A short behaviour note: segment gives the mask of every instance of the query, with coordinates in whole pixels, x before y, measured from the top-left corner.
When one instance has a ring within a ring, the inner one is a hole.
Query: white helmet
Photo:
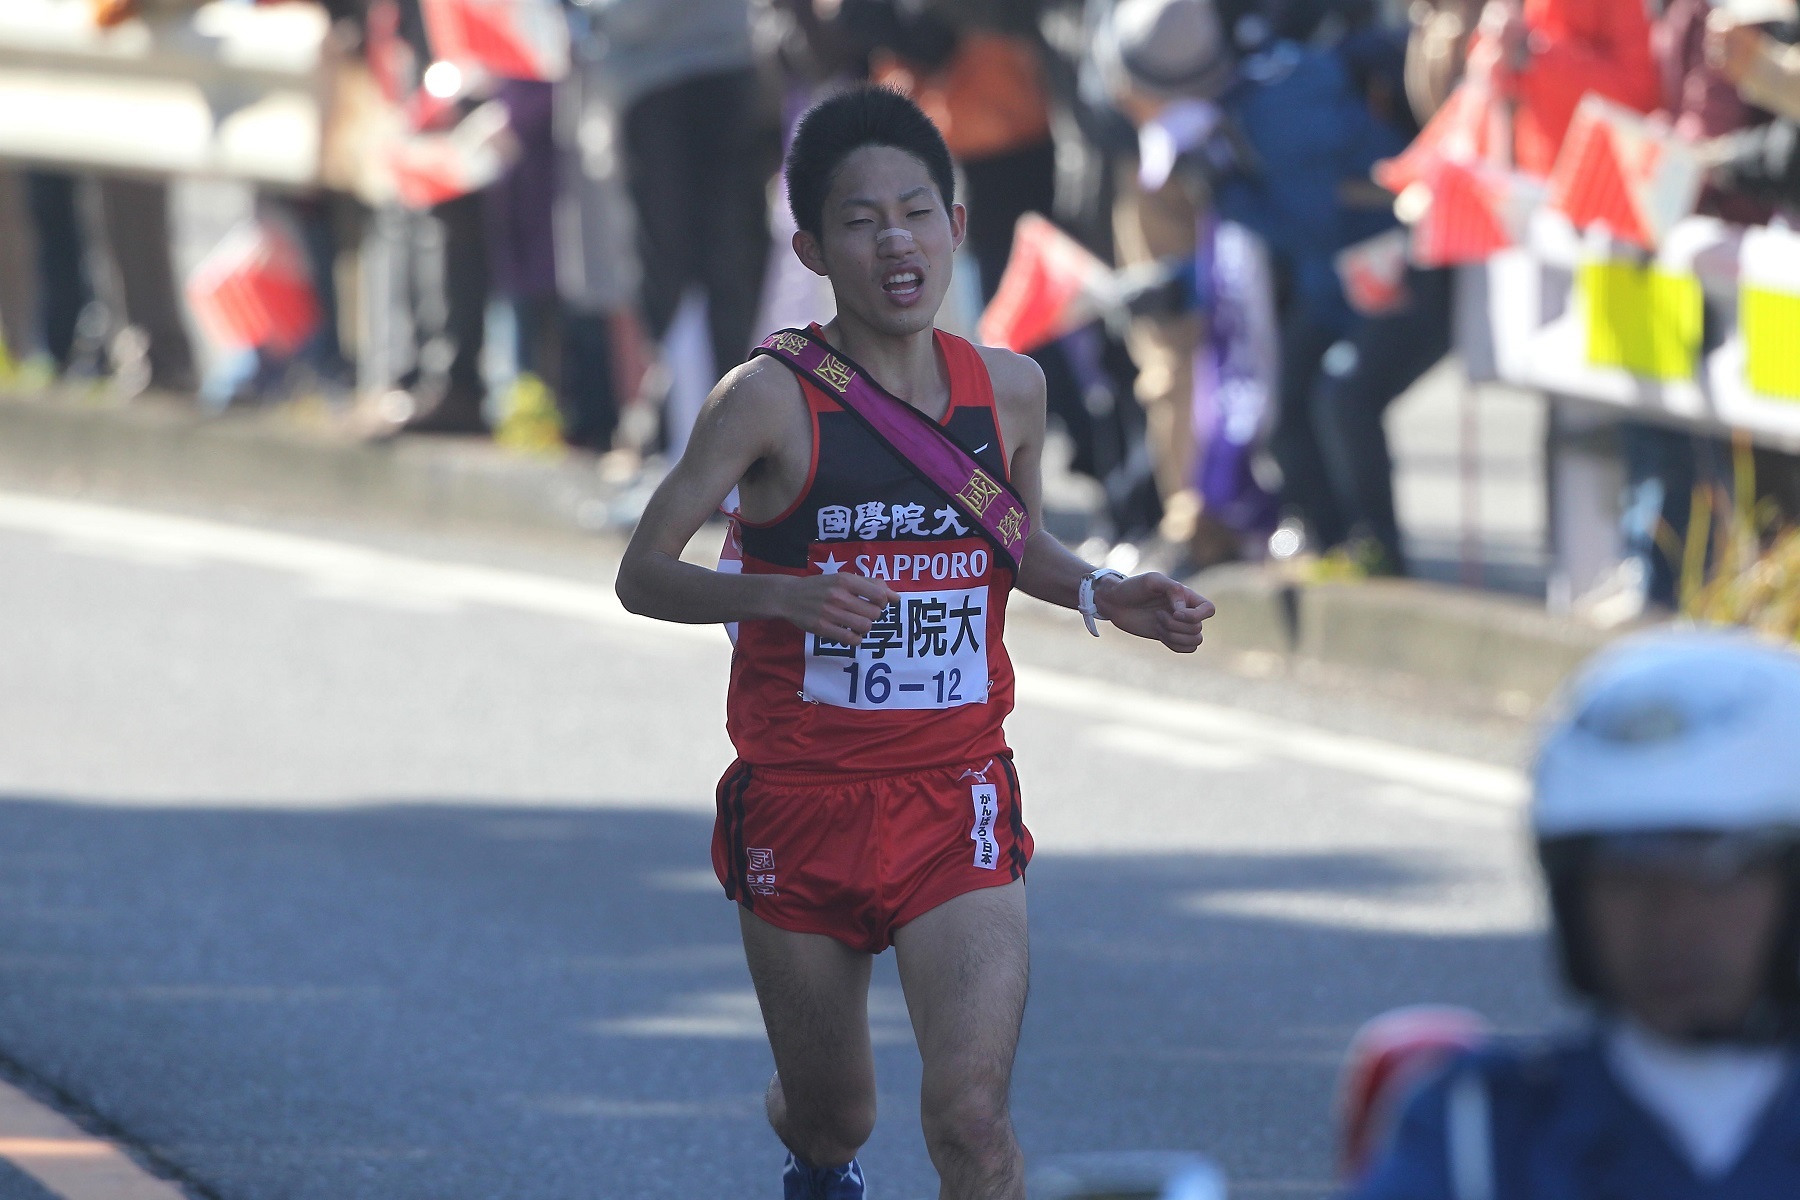
[[[1711,844],[1706,856],[1716,867],[1772,855],[1786,878],[1785,910],[1770,961],[1770,1011],[1786,1030],[1800,1030],[1800,655],[1736,631],[1655,632],[1625,640],[1594,658],[1569,690],[1564,713],[1544,733],[1535,769],[1532,823],[1548,888],[1558,952],[1566,980],[1574,990],[1606,1004],[1592,955],[1585,944],[1581,881],[1599,849],[1636,843],[1638,852],[1700,834]]]
[[[1686,631],[1635,636],[1602,653],[1585,668],[1568,695],[1567,712],[1543,737],[1535,769],[1534,832],[1540,840],[1573,836],[1668,831],[1735,833],[1800,831],[1800,655],[1733,631]]]

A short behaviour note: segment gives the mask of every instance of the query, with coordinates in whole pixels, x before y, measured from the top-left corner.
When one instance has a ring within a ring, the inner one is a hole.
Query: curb
[[[150,397],[110,407],[53,397],[31,399],[0,395],[0,481],[59,492],[220,502],[274,515],[382,515],[427,524],[461,523],[582,534],[604,524],[606,505],[617,496],[585,458],[535,459],[505,452],[488,441],[437,435],[371,443],[328,428],[307,425],[298,409],[204,416],[187,404]]]
[[[1524,599],[1415,580],[1378,579],[1354,582],[1300,583],[1267,566],[1232,565],[1204,571],[1188,582],[1217,605],[1221,613],[1209,623],[1208,642],[1227,650],[1380,671],[1480,693],[1514,714],[1533,711],[1547,701],[1584,660],[1626,630],[1608,631],[1552,614]]]
[[[413,437],[372,444],[305,422],[298,411],[275,410],[207,417],[186,404],[150,397],[125,406],[85,403],[54,395],[30,398],[0,395],[0,484],[88,496],[220,503],[267,516],[375,516],[426,525],[471,524],[515,532],[591,536],[606,529],[622,489],[603,481],[588,458],[540,459],[509,453],[488,442],[450,437]],[[1526,713],[1546,701],[1580,662],[1615,636],[1517,598],[1412,580],[1300,583],[1272,568],[1239,564],[1205,570],[1190,582],[1218,606],[1207,641],[1223,650],[1383,672],[1482,694],[1510,712]]]

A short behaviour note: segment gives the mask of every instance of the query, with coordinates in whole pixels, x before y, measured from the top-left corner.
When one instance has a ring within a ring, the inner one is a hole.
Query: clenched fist
[[[833,574],[792,577],[784,599],[783,618],[806,632],[831,642],[854,645],[861,642],[887,605],[898,601],[898,594],[884,582],[847,572]]]

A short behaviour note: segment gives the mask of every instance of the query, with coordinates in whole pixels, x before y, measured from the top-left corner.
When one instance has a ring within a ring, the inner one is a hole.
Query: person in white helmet
[[[1687,632],[1634,638],[1601,655],[1576,681],[1565,714],[1546,730],[1537,762],[1532,820],[1565,980],[1592,1014],[1576,1035],[1531,1047],[1496,1044],[1457,1059],[1409,1102],[1390,1143],[1348,1194],[1351,1200],[1768,1200],[1800,1197],[1800,678],[1800,655],[1728,632]]]

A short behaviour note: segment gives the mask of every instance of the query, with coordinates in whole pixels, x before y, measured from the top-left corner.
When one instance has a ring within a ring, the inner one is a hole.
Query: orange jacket
[[[1532,53],[1526,66],[1513,77],[1512,93],[1517,102],[1514,126],[1515,163],[1522,171],[1547,176],[1580,98],[1590,90],[1640,112],[1653,111],[1659,103],[1659,76],[1652,57],[1650,24],[1641,0],[1525,0],[1523,14]],[[1476,47],[1486,45],[1486,35],[1479,35]]]
[[[1023,149],[1044,141],[1050,134],[1049,115],[1038,50],[1025,38],[977,30],[964,33],[948,63],[936,73],[925,73],[887,51],[878,51],[871,61],[871,79],[906,93],[938,126],[952,154],[964,163]]]

